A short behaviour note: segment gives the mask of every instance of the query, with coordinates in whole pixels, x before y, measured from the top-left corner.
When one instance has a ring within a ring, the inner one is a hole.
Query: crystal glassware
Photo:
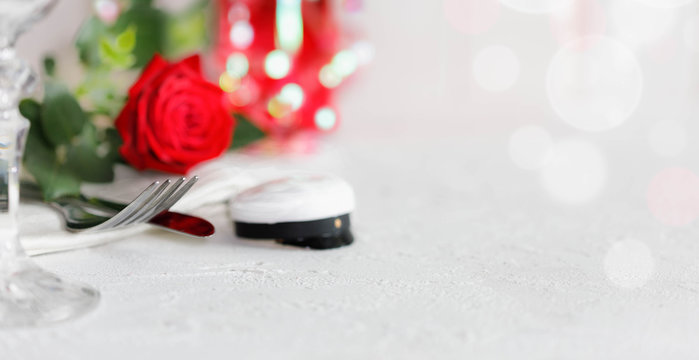
[[[38,77],[27,64],[16,56],[14,45],[18,36],[32,24],[46,14],[57,0],[0,0],[0,327],[30,326],[67,320],[78,316],[94,308],[99,299],[99,293],[91,287],[78,283],[66,281],[38,267],[25,253],[19,241],[18,220],[19,190],[19,170],[25,141],[30,122],[21,116],[18,109],[18,104],[21,99],[32,94],[38,82]]]

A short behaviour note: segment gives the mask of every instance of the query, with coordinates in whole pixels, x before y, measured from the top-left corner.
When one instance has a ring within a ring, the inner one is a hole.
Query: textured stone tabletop
[[[356,188],[359,206],[353,220],[357,243],[345,248],[325,251],[304,250],[265,242],[234,239],[224,205],[209,206],[195,213],[213,219],[219,233],[211,240],[193,240],[154,230],[100,247],[37,257],[39,264],[60,274],[95,285],[103,295],[98,309],[79,320],[42,329],[1,332],[0,353],[2,359],[260,358],[264,359],[389,358],[554,358],[577,359],[602,358],[688,358],[698,350],[694,338],[699,328],[699,287],[696,254],[699,249],[695,230],[670,231],[656,224],[636,192],[643,187],[621,181],[608,186],[605,199],[579,207],[560,206],[548,199],[536,176],[513,168],[504,150],[482,159],[482,154],[496,148],[448,137],[435,141],[404,138],[387,147],[385,139],[360,141],[349,135],[337,140],[320,155],[294,160],[294,167],[330,170],[347,178]]]

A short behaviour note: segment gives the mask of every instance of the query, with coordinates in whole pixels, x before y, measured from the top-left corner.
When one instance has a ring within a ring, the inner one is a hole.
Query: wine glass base
[[[32,264],[10,272],[0,271],[0,327],[21,327],[55,323],[75,318],[89,311],[95,307],[99,299],[99,292],[84,284],[77,282],[69,282]]]

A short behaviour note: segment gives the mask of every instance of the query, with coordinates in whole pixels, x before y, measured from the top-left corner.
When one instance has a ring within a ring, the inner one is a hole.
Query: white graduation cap
[[[351,244],[354,240],[350,230],[350,213],[354,210],[355,202],[354,193],[350,185],[341,178],[327,174],[301,173],[270,181],[244,191],[230,201],[230,214],[234,222],[236,235],[243,238],[262,239],[274,239],[284,244],[321,249],[333,248]]]

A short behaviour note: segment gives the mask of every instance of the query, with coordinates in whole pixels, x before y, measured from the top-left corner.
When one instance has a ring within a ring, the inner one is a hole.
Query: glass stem
[[[29,126],[29,122],[21,116],[18,110],[18,103],[21,93],[14,87],[0,86],[0,267],[5,269],[17,265],[19,260],[27,258],[19,240],[19,220],[18,216],[19,198],[19,172],[24,144]],[[14,59],[14,49],[10,47],[0,48],[0,72],[6,76],[14,70],[10,65]]]
[[[19,198],[19,171],[26,137],[29,127],[29,121],[21,116],[18,108],[19,100],[31,94],[40,81],[27,63],[17,57],[12,45],[19,34],[37,20],[43,17],[56,2],[56,0],[0,0],[0,328],[43,325],[75,318],[93,309],[99,301],[99,292],[89,286],[76,282],[67,281],[38,267],[27,257],[19,240],[18,212]]]

